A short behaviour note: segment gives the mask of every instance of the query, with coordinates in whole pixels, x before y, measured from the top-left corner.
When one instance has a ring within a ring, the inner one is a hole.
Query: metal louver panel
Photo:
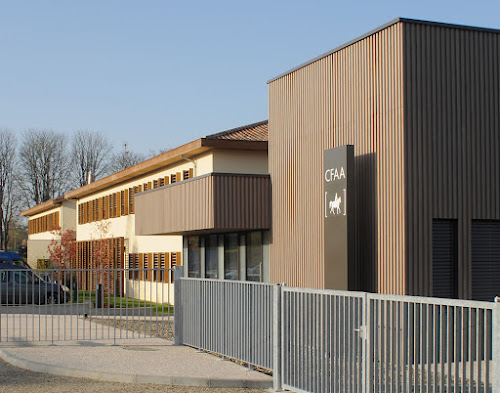
[[[458,275],[457,252],[457,221],[450,219],[434,219],[432,227],[432,253],[433,295],[435,297],[450,298],[458,298]]]
[[[493,301],[496,296],[500,296],[500,221],[496,220],[472,220],[472,296],[474,300]]]

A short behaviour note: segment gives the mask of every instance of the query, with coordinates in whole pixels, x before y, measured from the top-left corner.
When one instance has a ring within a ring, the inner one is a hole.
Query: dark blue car
[[[28,265],[22,256],[17,253],[13,252],[0,251],[0,264],[8,264],[22,266],[29,267]]]
[[[18,305],[29,304],[50,304],[63,303],[70,300],[70,292],[67,286],[45,281],[37,275],[34,271],[27,267],[23,266],[1,263],[0,266],[0,304]]]

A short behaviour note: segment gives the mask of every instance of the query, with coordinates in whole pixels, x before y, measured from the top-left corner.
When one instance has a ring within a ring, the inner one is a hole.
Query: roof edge
[[[500,33],[500,29],[497,29],[456,24],[442,22],[438,22],[415,19],[398,17],[362,35],[312,59],[303,63],[268,80],[267,85],[281,78],[309,65],[330,55],[356,43],[391,26],[397,23],[401,22],[427,25],[431,26],[451,28],[495,33]]]
[[[33,207],[25,210],[20,213],[21,216],[27,217],[47,211],[53,209],[53,208],[61,206],[63,202],[67,198],[62,197],[44,202]]]
[[[230,134],[236,132],[255,127],[263,125],[268,123],[268,119],[266,120],[265,120],[253,123],[223,131],[205,136],[203,139],[210,139]]]
[[[131,180],[147,173],[156,171],[164,165],[169,166],[178,161],[182,161],[181,155],[185,155],[197,150],[202,147],[202,139],[200,138],[188,143],[148,159],[118,172],[116,172],[103,178],[74,190],[69,191],[65,195],[66,199],[76,198],[85,196],[117,184]],[[168,160],[174,160],[169,163]]]

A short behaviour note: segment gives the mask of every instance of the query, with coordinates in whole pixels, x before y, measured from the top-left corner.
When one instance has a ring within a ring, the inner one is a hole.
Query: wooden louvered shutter
[[[116,217],[120,217],[121,215],[121,194],[122,193],[118,192],[115,194],[116,202]]]
[[[125,189],[124,192],[124,215],[128,215],[129,213],[129,189]]]

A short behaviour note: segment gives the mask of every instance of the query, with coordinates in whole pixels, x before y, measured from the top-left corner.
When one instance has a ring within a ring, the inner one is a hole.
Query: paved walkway
[[[15,366],[35,371],[65,376],[89,378],[102,381],[151,383],[194,386],[268,388],[272,386],[272,377],[186,346],[176,346],[170,341],[149,337],[138,339],[110,339],[104,337],[100,340],[95,339],[47,342],[29,341],[25,340],[38,336],[37,325],[31,321],[21,320],[17,329],[10,329],[9,341],[0,343],[0,357]],[[76,323],[64,324],[67,329],[76,329]],[[77,330],[84,327],[80,320]],[[101,327],[92,326],[98,333]],[[87,320],[85,324],[96,325]],[[68,333],[66,337],[76,337]],[[5,320],[2,329],[6,327]]]

